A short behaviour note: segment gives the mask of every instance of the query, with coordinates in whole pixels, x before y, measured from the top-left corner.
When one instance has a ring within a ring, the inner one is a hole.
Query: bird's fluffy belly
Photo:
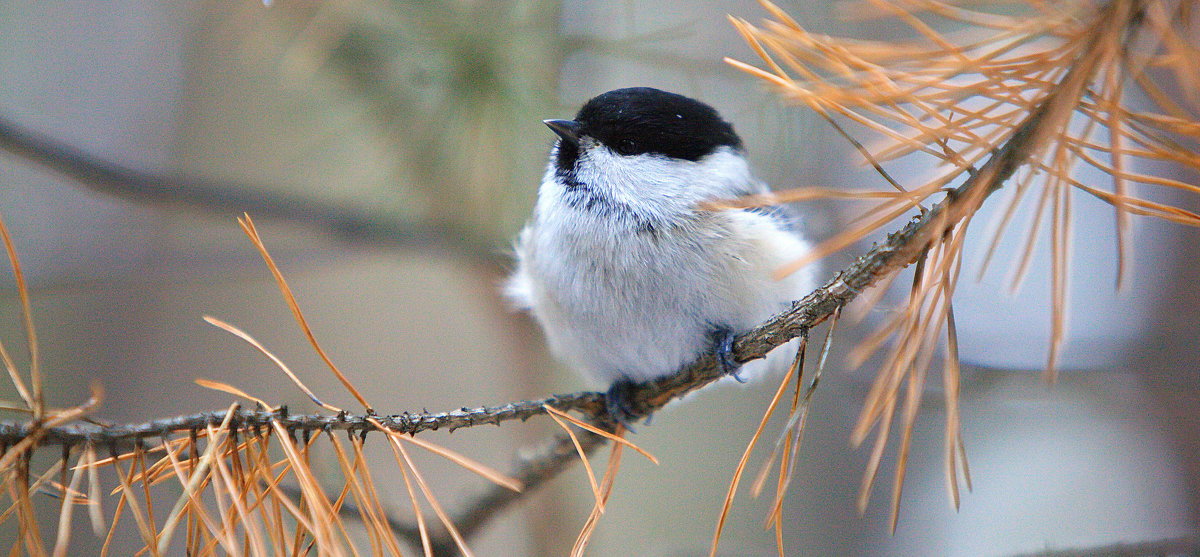
[[[534,255],[530,289],[534,314],[541,321],[553,351],[600,382],[607,383],[620,379],[646,380],[669,374],[711,347],[710,333],[719,327],[743,332],[783,308],[780,303],[791,298],[776,292],[782,286],[769,279],[771,263],[758,255],[764,246],[731,244],[726,237],[718,243],[724,250],[709,249],[703,236],[684,232],[660,233],[639,232],[603,237],[562,234],[544,236],[558,240],[539,247]],[[554,265],[554,272],[537,272],[538,265]],[[690,245],[668,245],[675,238]]]

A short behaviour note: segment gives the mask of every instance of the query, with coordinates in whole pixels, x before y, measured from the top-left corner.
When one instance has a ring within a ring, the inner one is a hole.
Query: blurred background
[[[355,407],[309,348],[263,264],[233,219],[244,210],[252,213],[324,348],[383,414],[485,405],[595,388],[553,360],[529,318],[509,312],[496,287],[509,268],[508,245],[530,211],[552,136],[540,120],[568,117],[591,96],[616,87],[648,85],[693,96],[716,106],[741,134],[759,176],[777,188],[801,185],[861,187],[880,183],[843,140],[807,111],[781,105],[758,81],[723,64],[722,56],[756,61],[724,15],[760,19],[765,13],[755,2],[421,1],[174,1],[103,3],[7,1],[0,10],[0,119],[117,164],[179,180],[162,195],[111,183],[80,183],[8,151],[0,152],[0,208],[29,278],[51,404],[77,405],[96,381],[105,388],[103,419],[131,422],[226,407],[231,397],[193,385],[195,377],[223,381],[301,412],[312,406],[263,356],[200,319],[210,314],[245,329],[282,358],[331,404]],[[849,446],[849,435],[874,369],[846,370],[841,356],[890,309],[887,300],[860,325],[843,325],[812,409],[799,471],[784,511],[785,542],[791,555],[1013,555],[1195,536],[1200,505],[1200,252],[1197,231],[1135,220],[1134,272],[1116,294],[1111,209],[1078,200],[1068,342],[1057,384],[1041,382],[1049,325],[1045,252],[1018,293],[1007,294],[1006,266],[995,264],[979,283],[963,280],[955,304],[965,360],[961,410],[974,487],[955,512],[943,488],[941,392],[931,388],[915,434],[897,533],[888,535],[888,497],[895,456],[889,450],[868,513],[860,518],[854,504],[869,449]],[[767,381],[754,386],[713,386],[659,413],[634,439],[661,459],[659,467],[629,455],[589,555],[705,555],[732,470],[775,387]],[[591,506],[591,493],[578,467],[504,515],[471,543],[478,555],[566,555]],[[535,421],[428,436],[503,470],[521,449],[547,437],[553,424]],[[760,528],[769,500],[737,499],[721,545],[723,555],[773,555],[773,536]],[[783,8],[812,30],[888,39],[904,32],[894,21],[841,22],[826,2],[787,2]],[[484,488],[476,478],[432,457],[423,468],[449,507]],[[13,353],[23,344],[19,304],[10,273],[0,273],[0,338]],[[853,206],[804,205],[809,233],[818,238],[836,232]],[[400,517],[408,506],[388,456],[375,473]],[[88,555],[102,543],[81,526],[74,545]],[[863,250],[856,249],[823,263],[823,279]],[[1022,243],[1014,236],[998,257],[1014,259]],[[919,175],[926,169],[896,165],[897,176]],[[967,278],[980,256],[968,249]]]

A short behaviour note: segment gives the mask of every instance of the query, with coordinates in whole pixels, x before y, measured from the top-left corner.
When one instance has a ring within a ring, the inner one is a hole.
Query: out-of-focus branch
[[[1017,557],[1150,557],[1176,555],[1195,555],[1200,554],[1200,539],[1195,535],[1175,538],[1142,542],[1122,543],[1086,548],[1047,550],[1024,554]]]
[[[368,241],[391,246],[427,248],[431,246],[444,247],[457,254],[468,258],[497,263],[497,251],[492,246],[476,245],[471,234],[459,234],[447,223],[403,221],[390,214],[375,212],[365,207],[351,207],[325,203],[306,197],[286,194],[280,189],[215,180],[169,172],[157,173],[133,168],[112,162],[46,135],[27,129],[0,115],[0,149],[70,178],[96,191],[142,203],[182,205],[214,213],[237,215],[248,213],[258,216],[315,224],[349,240]]]
[[[517,492],[489,483],[487,490],[466,504],[455,517],[453,522],[463,535],[468,536],[476,532],[501,511],[519,500],[524,493],[532,492],[579,460],[579,455],[570,437],[564,434],[559,434],[538,449],[522,456],[509,475],[523,483],[525,490]],[[584,453],[589,454],[606,443],[606,438],[586,431],[576,433]]]

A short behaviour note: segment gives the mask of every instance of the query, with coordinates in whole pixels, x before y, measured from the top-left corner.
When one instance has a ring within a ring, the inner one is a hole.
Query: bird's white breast
[[[507,288],[519,305],[529,308],[544,328],[552,351],[605,385],[621,378],[645,380],[671,373],[712,346],[709,336],[716,327],[743,332],[785,309],[789,302],[806,294],[813,280],[804,273],[777,282],[770,275],[778,266],[803,254],[809,247],[783,223],[765,214],[745,210],[701,211],[698,202],[744,194],[753,182],[743,158],[724,149],[696,163],[651,157],[621,157],[592,148],[578,165],[578,179],[612,206],[563,202],[572,194],[547,171],[535,216],[520,236],[517,247],[518,267]]]

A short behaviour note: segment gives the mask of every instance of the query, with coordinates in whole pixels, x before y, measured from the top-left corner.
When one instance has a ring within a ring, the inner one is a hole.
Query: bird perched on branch
[[[711,106],[687,97],[649,87],[612,90],[588,101],[571,120],[544,120],[557,137],[542,181],[534,213],[516,241],[517,268],[506,284],[506,292],[519,308],[531,311],[546,335],[552,352],[586,375],[608,386],[608,409],[613,418],[626,423],[636,416],[626,397],[632,384],[668,375],[711,349],[725,370],[739,379],[754,372],[751,365],[741,370],[732,353],[732,339],[788,308],[813,288],[812,269],[775,279],[772,271],[804,254],[810,247],[796,230],[796,221],[781,208],[714,209],[704,203],[768,192],[766,186],[751,175],[739,137]]]

